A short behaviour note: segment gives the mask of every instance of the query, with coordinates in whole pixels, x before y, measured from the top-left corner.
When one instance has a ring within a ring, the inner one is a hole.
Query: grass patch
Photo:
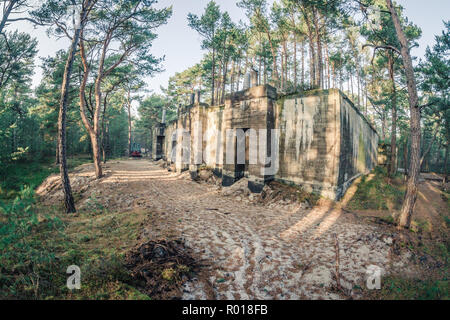
[[[431,242],[427,244],[413,245],[409,244],[408,246],[414,253],[419,261],[426,257],[425,264],[429,263],[434,268],[428,269],[427,267],[428,272],[421,277],[410,278],[406,278],[399,276],[390,275],[382,279],[382,289],[376,292],[372,291],[368,293],[373,299],[394,300],[449,300],[450,298],[448,271],[449,271],[449,245],[444,242]],[[437,264],[440,267],[436,268]]]
[[[444,220],[447,227],[448,229],[450,226],[450,218],[448,216],[444,216]]]
[[[450,192],[444,191],[442,192],[442,196],[444,200],[445,202],[446,200],[448,211],[450,211]]]
[[[370,176],[363,176],[353,197],[349,202],[347,206],[348,210],[397,210],[401,208],[402,202],[404,197],[405,189],[400,177],[389,178],[386,169],[381,167],[376,167]]]
[[[64,231],[66,239],[73,247],[70,252],[61,251],[61,256],[67,265],[74,264],[80,266],[83,277],[81,290],[70,292],[65,289],[61,294],[64,298],[77,299],[150,299],[147,295],[142,294],[135,288],[129,285],[132,281],[130,274],[125,265],[125,253],[136,244],[141,225],[148,215],[143,212],[110,213],[103,210],[97,214],[91,211],[81,213],[77,216],[70,216],[63,219],[67,226]]]
[[[18,196],[20,191],[23,187],[27,187],[34,189],[40,185],[49,175],[59,172],[59,166],[54,164],[54,158],[49,158],[41,161],[19,161],[3,165],[0,171],[0,199],[7,199],[12,200]],[[87,156],[79,156],[72,158],[68,158],[67,162],[69,170],[85,163],[91,162],[91,158]]]
[[[404,279],[402,278],[389,276],[383,279],[382,287],[379,293],[376,294],[378,298],[390,300],[449,300],[449,283],[448,279],[436,280],[408,279]]]
[[[425,220],[417,219],[418,220],[413,220],[411,223],[410,230],[413,232],[418,233],[422,233],[426,232],[430,233],[432,230],[432,226],[430,222]]]
[[[410,277],[405,277],[400,274],[385,276],[381,281],[381,290],[368,290],[364,289],[368,298],[379,300],[450,300],[449,281],[450,243],[447,235],[443,233],[442,238],[438,238],[425,240],[423,236],[411,233],[400,242],[394,244],[394,251],[408,249],[412,254],[412,259],[421,269],[420,274]]]

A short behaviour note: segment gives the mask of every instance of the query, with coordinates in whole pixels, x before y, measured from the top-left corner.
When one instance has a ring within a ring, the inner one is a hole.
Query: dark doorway
[[[163,136],[159,136],[157,137],[156,150],[156,156],[157,160],[161,159],[162,158],[164,137]]]
[[[244,131],[244,135],[236,135],[235,154],[235,181],[239,180],[244,177],[248,177],[249,155],[249,136],[247,133],[249,129],[246,128],[242,129],[236,129]],[[245,154],[239,154],[240,151],[241,153],[243,148],[245,150]]]
[[[174,140],[173,139],[172,144],[171,156],[170,161],[173,163],[177,162],[176,161],[176,154],[177,146],[177,142],[178,141]]]

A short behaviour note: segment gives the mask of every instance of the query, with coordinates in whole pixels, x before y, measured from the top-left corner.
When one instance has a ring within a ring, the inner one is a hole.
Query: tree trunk
[[[448,161],[449,147],[449,143],[447,143],[444,160],[444,171],[443,169],[444,177],[444,183],[447,183],[448,181],[448,172],[447,165]]]
[[[313,42],[312,37],[311,37],[309,41],[310,62],[310,87],[312,88],[316,86],[316,66],[315,51]]]
[[[105,123],[106,111],[107,103],[108,93],[105,94],[103,110],[102,115],[102,125],[101,123],[102,131],[102,145],[101,147],[103,155],[102,154],[103,162],[104,163],[106,164],[107,159],[106,158],[106,140]]]
[[[221,83],[221,79],[222,65],[221,67],[219,63],[219,69],[217,70],[217,74],[215,88],[215,96],[214,100],[216,104],[220,104],[219,97]]]
[[[132,150],[132,127],[131,110],[131,104],[129,103],[127,104],[128,120],[128,144],[129,156],[131,156]]]
[[[56,143],[56,148],[55,161],[55,165],[59,165],[60,163],[60,159],[59,142],[59,135],[58,135]]]
[[[66,154],[66,118],[71,75],[76,51],[80,37],[82,27],[75,30],[68,56],[66,62],[62,85],[60,104],[58,122],[58,145],[60,164],[60,172],[64,196],[64,205],[67,213],[75,213],[76,211],[74,199],[72,193],[68,172]],[[86,11],[88,6],[83,6],[83,10],[80,16],[80,21],[83,22],[86,16]]]
[[[403,159],[405,175],[405,181],[408,174],[408,137],[406,137],[404,147]]]
[[[91,136],[90,137],[92,148],[92,155],[94,162],[96,177],[98,179],[102,177],[102,170],[100,154],[100,147],[98,134],[94,133],[93,133],[89,135]]]
[[[283,42],[283,46],[284,64],[284,90],[287,91],[288,81],[288,71],[289,73],[288,64],[288,55],[287,40],[284,40]]]
[[[271,50],[271,52],[273,60],[273,80],[275,80],[276,84],[277,89],[278,87],[278,80],[277,61],[277,56],[272,42],[272,38],[270,34],[270,29],[269,31],[266,27],[266,32],[269,42]]]
[[[392,119],[391,142],[391,157],[389,167],[389,174],[392,178],[394,176],[397,170],[397,148],[396,144],[397,122],[397,94],[395,82],[394,71],[394,58],[392,52],[388,52],[388,65],[390,77],[392,88]]]
[[[246,57],[244,65],[244,70],[242,74],[244,75],[244,83],[245,81],[245,76],[247,73],[249,60],[248,55],[246,52]],[[239,87],[240,83],[239,81],[237,85],[238,86],[238,90],[239,92]]]
[[[260,55],[258,58],[258,84],[260,84],[263,82],[261,81],[262,75],[262,58]],[[262,37],[262,33],[260,32],[258,32],[259,45],[261,50],[261,52],[263,52]]]
[[[100,155],[99,130],[99,109],[101,109],[100,103],[101,99],[100,84],[101,80],[97,79],[95,92],[96,98],[96,109],[94,113],[93,126],[90,125],[84,113],[84,104],[80,98],[81,117],[84,124],[88,132],[90,139],[92,150],[92,156],[94,163],[95,171],[97,180],[103,176]],[[84,87],[83,82],[80,88],[80,96],[84,95]],[[87,73],[85,73],[85,79],[87,79]],[[85,80],[82,81],[85,82]]]
[[[297,75],[298,71],[297,70],[297,39],[294,32],[293,46],[294,44],[294,58],[293,56],[294,62],[294,92],[298,91],[297,90],[297,86],[298,84]]]
[[[327,42],[325,40],[324,44],[325,54],[325,58],[327,74],[327,89],[330,89],[331,85],[331,80],[330,63],[329,54]]]
[[[351,92],[352,99],[353,101],[354,92],[353,77],[352,73],[349,74],[350,78]]]
[[[238,92],[239,91],[240,77],[242,70],[241,71],[241,66],[242,62],[240,60],[239,63],[236,79],[236,92]]]
[[[264,57],[264,85],[268,84],[267,83],[268,74],[267,69],[267,63],[265,55]]]
[[[233,94],[234,92],[234,85],[235,69],[235,61],[233,60],[232,62],[230,78],[230,93]]]
[[[336,88],[336,70],[334,66],[334,62],[331,62],[331,71],[333,74],[333,88]]]
[[[106,125],[105,134],[106,132],[106,137],[104,153],[104,163],[106,163],[107,159],[110,155],[111,154],[110,145],[109,128],[109,121]]]
[[[348,72],[347,86],[348,88],[348,94],[349,96],[351,91],[350,84],[350,79],[351,75],[349,70]]]
[[[91,140],[94,164],[97,179],[101,178],[103,175],[100,156],[99,130],[99,115],[101,107],[101,87],[100,89],[101,78],[97,78],[95,87],[96,105],[96,109],[94,113],[93,125],[93,129],[90,135]]]
[[[285,54],[285,47],[284,42],[282,46],[281,61],[281,70],[280,87],[282,92],[286,91],[285,90],[285,66],[284,59],[286,55]]]
[[[6,23],[11,12],[15,4],[18,0],[11,0],[8,5],[4,11],[2,18],[2,19],[0,22],[0,35],[3,31],[3,29],[6,24]]]
[[[407,184],[407,188],[403,204],[399,218],[399,228],[403,227],[408,228],[410,227],[413,212],[417,197],[417,189],[420,171],[420,146],[421,138],[420,109],[418,103],[418,96],[416,82],[412,60],[410,55],[408,42],[401,26],[399,18],[391,0],[386,0],[396,32],[399,41],[401,46],[401,53],[406,77],[410,110],[410,123],[411,145],[411,153],[408,179]]]
[[[365,114],[367,117],[368,113],[368,94],[367,81],[365,77],[363,82],[364,84],[364,90],[365,94],[364,97],[366,114]]]
[[[302,90],[304,86],[305,75],[304,68],[304,43],[302,40],[301,51],[302,67],[301,76],[301,80]]]
[[[361,80],[360,73],[359,63],[357,63],[356,73],[357,81],[357,99],[359,108],[362,109],[361,103],[360,84]]]
[[[12,129],[12,133],[10,143],[10,152],[11,154],[15,152],[16,152],[15,139],[15,133],[16,129],[15,127]]]
[[[211,99],[211,106],[214,106],[215,104],[214,93],[215,95],[215,50],[213,47],[212,58],[212,75],[211,80],[212,78]]]
[[[224,104],[225,100],[225,98],[226,82],[228,67],[228,58],[224,65],[223,73],[222,86],[222,93],[220,101],[221,104]]]
[[[322,48],[320,30],[319,21],[319,17],[316,9],[314,7],[313,11],[314,15],[315,34],[316,38],[317,52],[317,69],[318,69],[316,74],[317,78],[317,84],[319,88],[323,88],[323,65]]]

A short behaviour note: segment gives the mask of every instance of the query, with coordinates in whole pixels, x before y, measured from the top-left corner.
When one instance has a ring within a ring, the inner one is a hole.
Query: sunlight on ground
[[[338,220],[342,213],[342,211],[338,209],[335,209],[322,221],[316,230],[313,237],[315,238],[319,238],[322,234],[326,233],[336,222]]]
[[[318,207],[311,210],[308,214],[287,230],[283,231],[280,235],[282,239],[287,240],[294,238],[296,235],[300,234],[306,230],[306,229],[311,228],[322,218],[331,211],[331,205],[324,206]]]

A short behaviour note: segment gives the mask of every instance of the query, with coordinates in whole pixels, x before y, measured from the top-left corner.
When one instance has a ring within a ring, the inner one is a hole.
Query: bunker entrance
[[[162,158],[163,148],[164,137],[162,136],[158,136],[157,138],[156,149],[156,153],[158,159]]]
[[[235,147],[235,181],[237,181],[244,177],[248,177],[249,163],[249,137],[248,133],[249,128],[242,129],[238,129],[237,131]]]

